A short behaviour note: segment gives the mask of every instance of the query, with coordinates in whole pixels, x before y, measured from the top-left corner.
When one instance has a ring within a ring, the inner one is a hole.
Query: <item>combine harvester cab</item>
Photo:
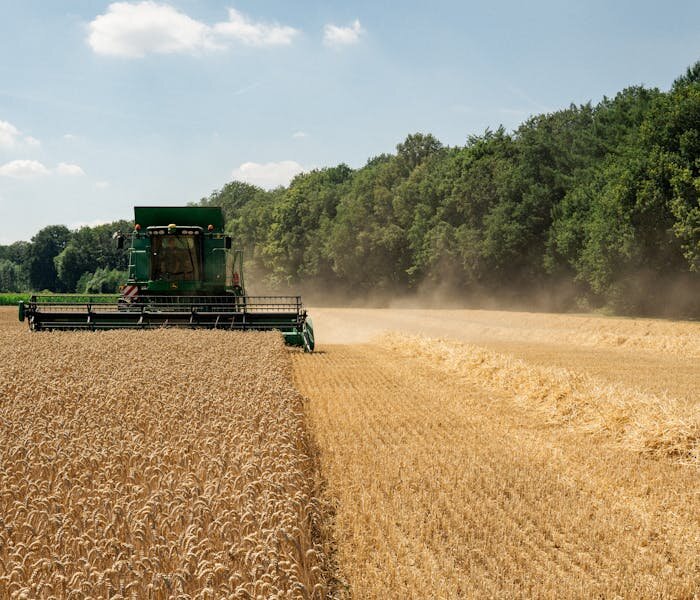
[[[31,330],[116,329],[120,328],[141,329],[168,327],[244,330],[280,330],[287,344],[301,347],[309,352],[314,350],[313,327],[299,296],[246,296],[242,267],[242,251],[232,249],[232,239],[224,233],[224,222],[221,209],[217,207],[135,207],[135,227],[131,234],[115,233],[118,248],[124,248],[126,240],[130,238],[128,280],[118,295],[32,295],[28,302],[20,302],[19,317],[21,321],[28,320]]]

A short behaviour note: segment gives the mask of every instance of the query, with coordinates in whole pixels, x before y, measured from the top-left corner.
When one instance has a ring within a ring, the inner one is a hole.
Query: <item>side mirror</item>
[[[124,241],[125,239],[123,235],[117,232],[113,236],[113,237],[116,241],[117,247],[119,249],[123,249],[124,247]]]
[[[232,246],[232,239],[230,236],[226,236],[225,239],[225,249],[229,250]]]

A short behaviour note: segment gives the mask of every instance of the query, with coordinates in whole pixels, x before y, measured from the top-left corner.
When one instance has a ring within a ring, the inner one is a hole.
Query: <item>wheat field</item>
[[[315,494],[315,467],[305,426],[302,399],[291,385],[290,360],[278,334],[165,330],[55,333],[32,334],[15,322],[15,312],[4,311],[0,327],[0,598],[322,598],[328,595],[321,530],[321,512]]]
[[[585,598],[698,598],[700,593],[700,324],[488,311],[314,309],[319,346],[313,355],[284,347],[278,334],[162,330],[31,334],[17,321],[14,309],[0,310],[0,598]]]

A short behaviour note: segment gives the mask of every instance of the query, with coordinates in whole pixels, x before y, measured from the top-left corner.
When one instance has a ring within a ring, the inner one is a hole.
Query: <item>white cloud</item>
[[[289,45],[300,31],[288,26],[251,21],[236,9],[229,9],[229,20],[211,26],[190,17],[167,4],[162,4],[149,0],[138,2],[116,2],[109,5],[105,14],[98,15],[89,25],[88,43],[96,54],[134,58],[139,58],[151,53],[167,54],[174,53],[184,53],[195,54],[199,52],[224,48],[227,41],[235,41],[254,46]]]
[[[271,162],[263,164],[252,162],[247,162],[242,164],[237,168],[233,170],[232,175],[234,179],[250,183],[267,189],[271,189],[281,185],[287,185],[295,175],[300,173],[305,170],[300,164],[295,161],[289,160],[284,160],[279,162]]]
[[[327,46],[336,47],[356,44],[365,32],[357,18],[350,26],[344,27],[328,24],[324,25],[324,42]]]
[[[106,189],[110,187],[110,183],[107,181],[97,181],[94,186],[98,189]]]
[[[32,136],[26,136],[22,137],[22,132],[9,122],[5,121],[0,121],[0,147],[13,148],[21,142],[29,146],[36,146],[40,145],[40,141]]]
[[[0,176],[19,178],[29,178],[50,175],[52,172],[61,176],[81,176],[85,175],[84,171],[79,165],[67,163],[59,163],[55,169],[51,170],[39,161],[23,159],[19,159],[6,163],[0,167]]]
[[[1,166],[0,167],[0,176],[3,176],[17,178],[29,178],[47,175],[51,172],[40,162],[33,160],[14,160]]]
[[[106,14],[98,15],[89,25],[88,43],[97,54],[135,58],[144,56],[148,53],[163,53],[192,52],[214,48],[209,36],[209,27],[202,23],[191,18],[168,5],[147,0],[138,3],[116,2],[109,5]]]
[[[79,165],[67,163],[59,163],[55,170],[58,175],[65,176],[82,176],[86,174]]]
[[[308,137],[308,135],[306,132],[302,131],[298,131],[294,133],[293,132],[292,137],[295,139],[302,139]]]
[[[73,141],[78,138],[77,137],[76,135],[68,133],[67,133],[63,135],[63,138],[68,141]]]
[[[8,122],[4,121],[0,121],[0,147],[13,147],[15,144],[20,134],[20,132],[15,126]]]
[[[292,27],[277,24],[255,23],[251,21],[235,9],[229,8],[229,21],[216,24],[213,29],[218,35],[229,37],[248,45],[256,46],[289,45],[300,32]]]

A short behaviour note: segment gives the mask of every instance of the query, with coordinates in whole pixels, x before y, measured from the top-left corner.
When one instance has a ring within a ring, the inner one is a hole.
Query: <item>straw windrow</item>
[[[381,341],[381,345],[401,355],[421,359],[463,380],[509,393],[516,401],[545,413],[550,422],[584,429],[592,433],[609,435],[622,444],[637,451],[654,455],[670,457],[700,467],[700,404],[663,395],[651,394],[616,384],[599,381],[587,375],[563,368],[536,366],[517,358],[478,347],[448,340],[388,333]]]

